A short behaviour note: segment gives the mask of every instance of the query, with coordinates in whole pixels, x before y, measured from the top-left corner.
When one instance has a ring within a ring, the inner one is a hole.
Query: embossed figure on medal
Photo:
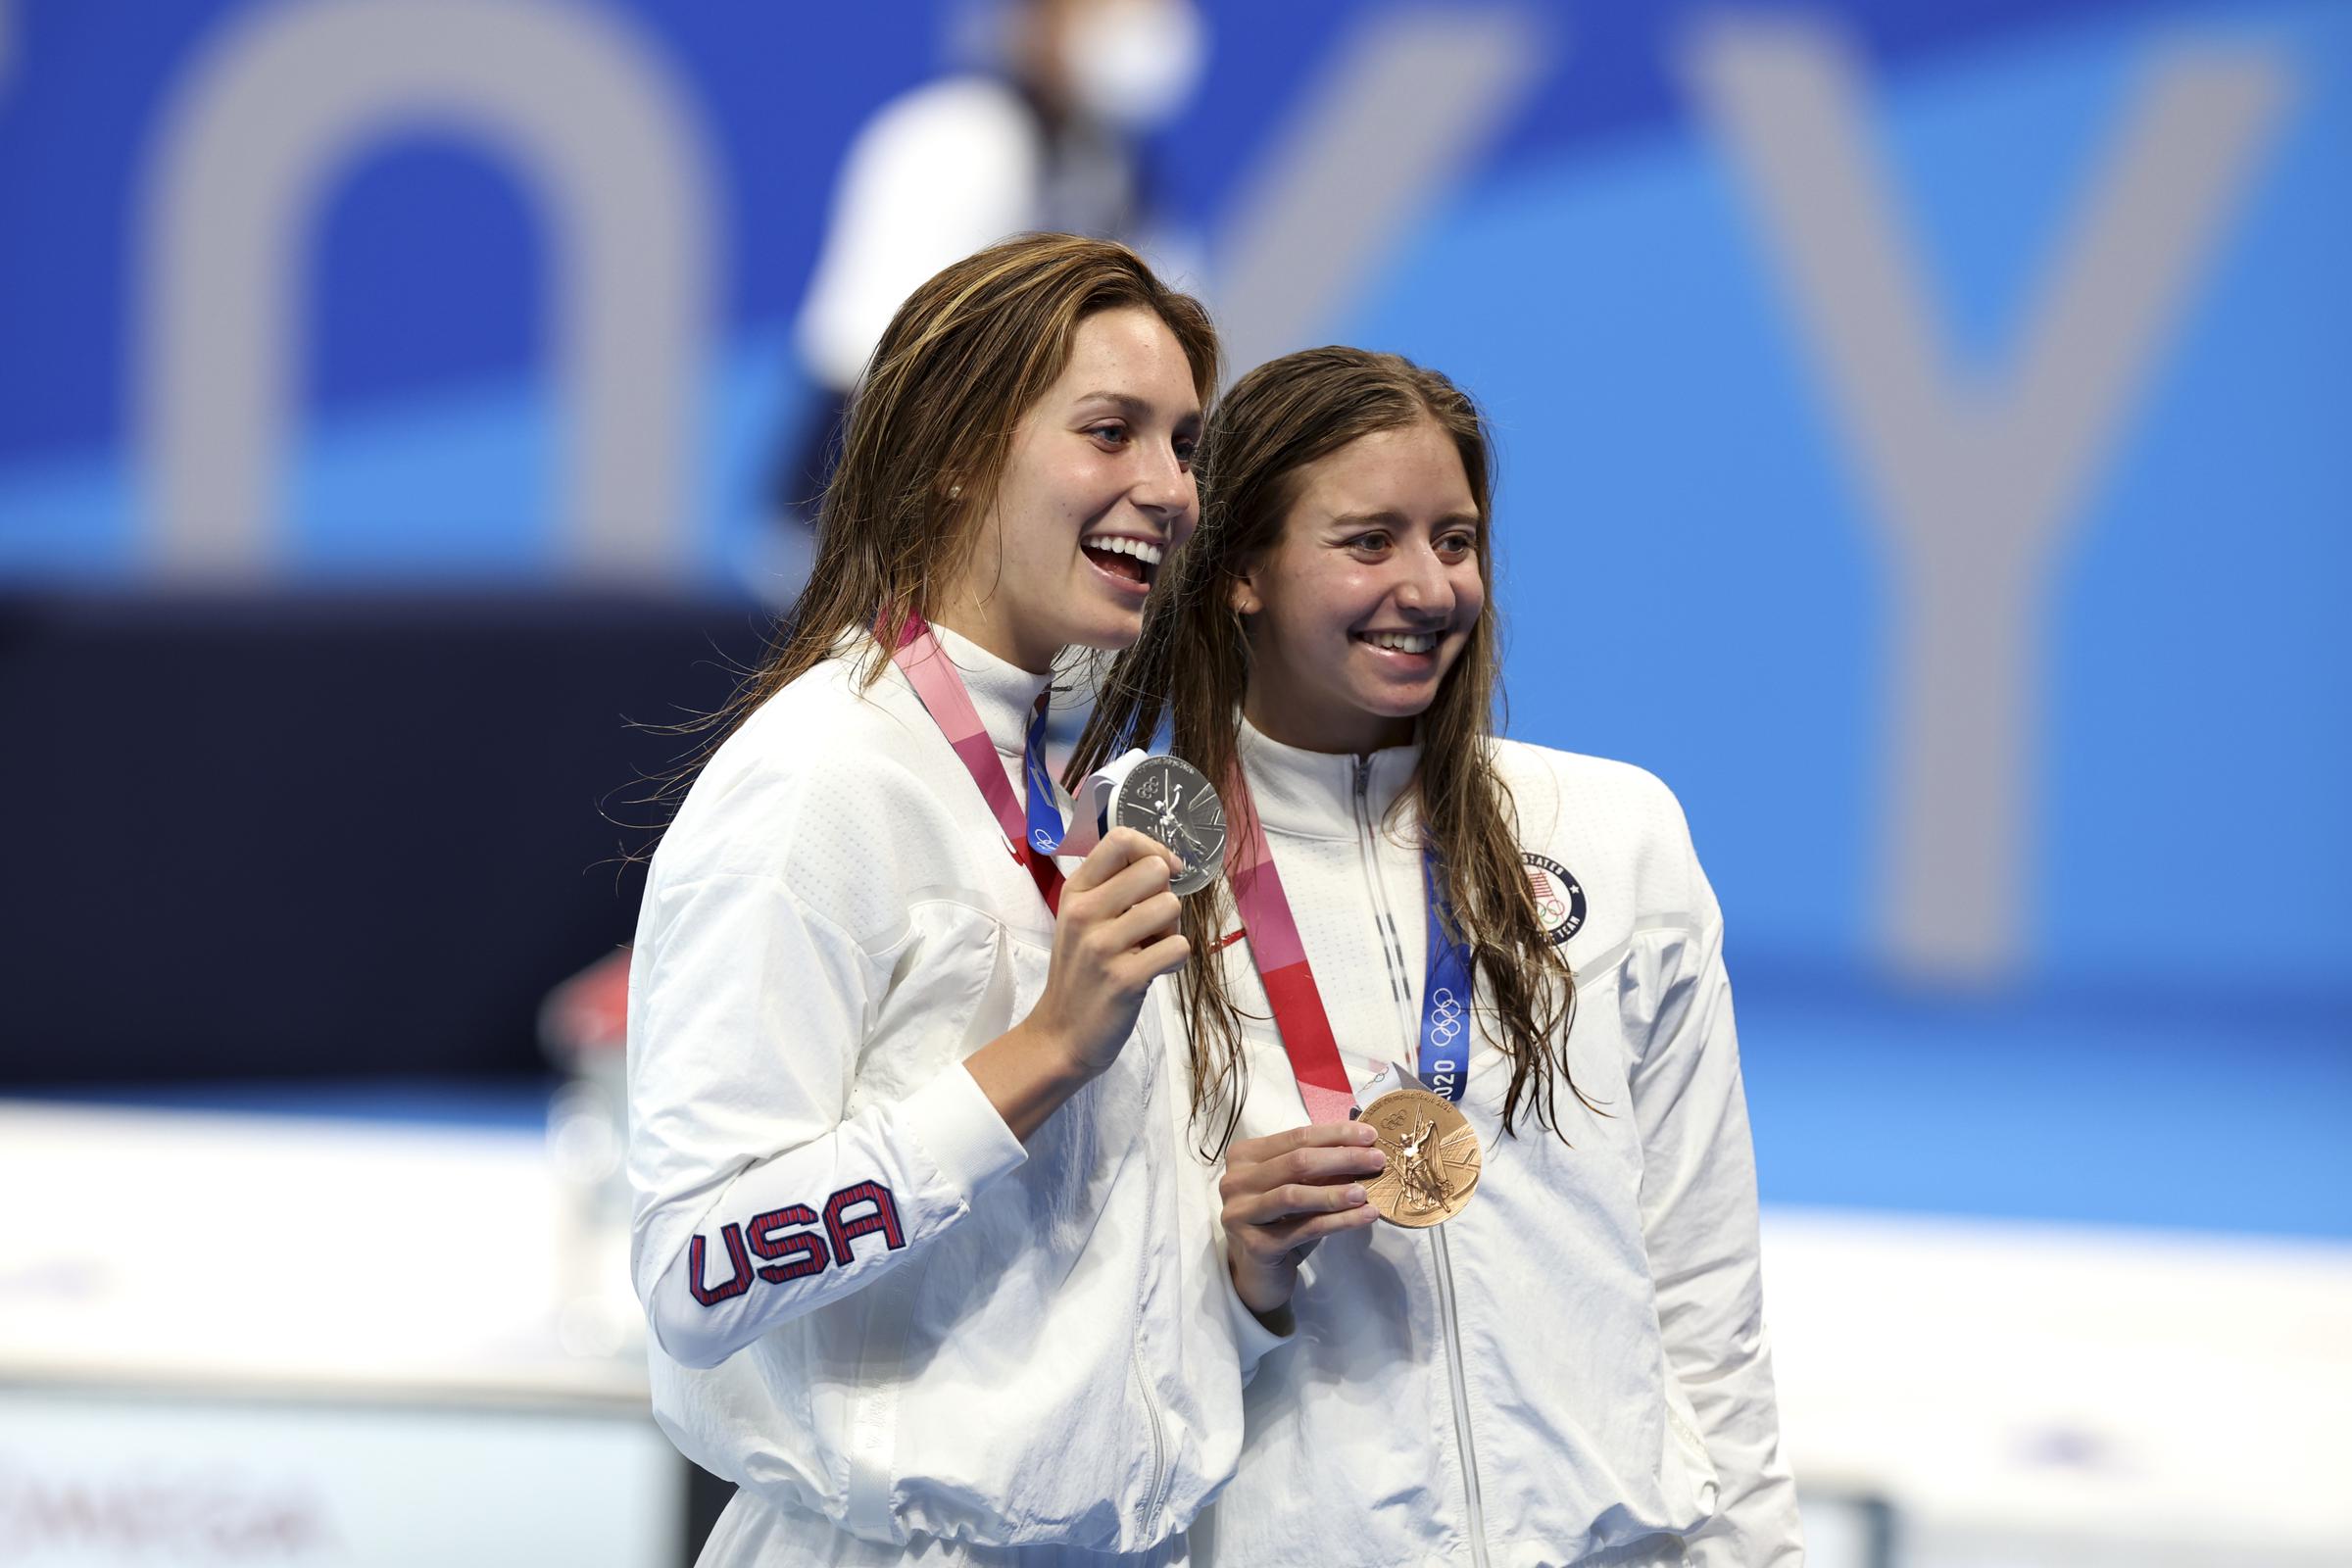
[[[1362,1111],[1362,1119],[1374,1129],[1390,1164],[1366,1186],[1367,1196],[1385,1219],[1404,1227],[1423,1228],[1443,1223],[1465,1209],[1476,1188],[1482,1163],[1477,1137],[1458,1108],[1442,1098],[1421,1089],[1400,1089],[1381,1096]]]
[[[1132,827],[1172,850],[1185,864],[1170,886],[1180,895],[1188,895],[1212,881],[1222,864],[1227,845],[1228,828],[1222,803],[1210,782],[1192,765],[1173,756],[1157,755],[1142,758],[1117,787],[1110,812],[1112,824]]]

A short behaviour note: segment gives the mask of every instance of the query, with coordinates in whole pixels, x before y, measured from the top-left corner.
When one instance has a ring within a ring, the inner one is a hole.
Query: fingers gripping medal
[[[1168,755],[1150,755],[1134,750],[1085,779],[1074,793],[1077,808],[1072,831],[1059,848],[1062,855],[1083,855],[1114,827],[1136,829],[1173,852],[1183,864],[1170,883],[1173,892],[1186,896],[1207,886],[1217,875],[1225,858],[1228,829],[1222,802],[1203,774],[1183,760]]]

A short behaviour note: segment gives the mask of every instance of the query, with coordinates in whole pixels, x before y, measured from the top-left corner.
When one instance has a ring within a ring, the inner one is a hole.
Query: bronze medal
[[[1481,1173],[1481,1152],[1476,1134],[1458,1108],[1441,1097],[1422,1089],[1401,1089],[1381,1096],[1360,1112],[1359,1119],[1374,1128],[1388,1164],[1381,1174],[1365,1184],[1368,1200],[1390,1223],[1422,1229],[1442,1223],[1466,1208]]]

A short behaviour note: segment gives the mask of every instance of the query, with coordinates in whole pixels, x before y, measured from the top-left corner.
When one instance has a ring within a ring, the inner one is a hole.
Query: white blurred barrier
[[[633,1345],[579,1345],[576,1281],[597,1241],[579,1236],[571,1192],[537,1132],[171,1112],[0,1106],[0,1563],[49,1568],[270,1561],[389,1568],[563,1563],[571,1568],[658,1568],[684,1558],[687,1470],[647,1415],[643,1367]]]
[[[2352,1562],[2352,1491],[2341,1479],[2349,1445],[2339,1424],[2352,1395],[2352,1250],[2339,1246],[1781,1209],[1766,1214],[1764,1254],[1786,1440],[1804,1486],[1881,1496],[1894,1508],[1892,1562],[1902,1568],[2291,1568]]]
[[[666,1441],[644,1420],[586,1412],[402,1404],[357,1405],[304,1397],[258,1400],[115,1393],[13,1390],[0,1399],[0,1562],[31,1568],[240,1563],[335,1564],[340,1568],[543,1564],[657,1568],[682,1558],[685,1473]]]

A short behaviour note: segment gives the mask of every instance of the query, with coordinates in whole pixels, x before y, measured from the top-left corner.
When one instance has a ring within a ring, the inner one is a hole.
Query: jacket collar
[[[1269,832],[1318,839],[1354,839],[1359,832],[1354,796],[1359,772],[1364,775],[1366,815],[1377,826],[1413,777],[1421,752],[1418,744],[1380,750],[1362,757],[1305,751],[1266,738],[1244,717],[1238,739],[1239,753],[1253,808]]]
[[[967,690],[976,712],[1000,755],[1018,760],[1023,755],[1026,731],[1037,696],[1049,686],[1053,675],[1032,673],[996,656],[969,639],[944,625],[932,625],[939,643]]]

